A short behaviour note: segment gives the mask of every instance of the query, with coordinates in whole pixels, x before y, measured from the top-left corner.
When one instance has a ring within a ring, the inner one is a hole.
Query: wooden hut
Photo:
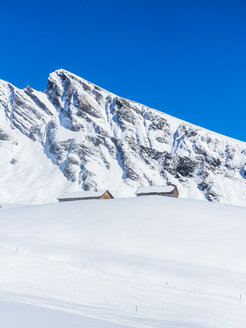
[[[160,196],[173,197],[178,198],[179,192],[178,193],[178,188],[174,185],[166,185],[162,186],[156,186],[140,187],[137,189],[136,194],[138,197],[141,196],[145,196],[156,195]]]
[[[57,198],[59,202],[74,201],[81,200],[100,199],[112,199],[114,198],[111,193],[107,190],[103,190],[101,191],[88,191],[70,192],[65,192]]]

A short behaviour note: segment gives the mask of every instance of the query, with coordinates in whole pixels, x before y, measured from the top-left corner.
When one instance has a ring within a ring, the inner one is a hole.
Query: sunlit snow
[[[4,328],[20,328],[47,327],[57,328],[82,327],[107,328],[124,326],[135,327],[196,328],[245,328],[246,320],[246,257],[245,252],[246,208],[214,204],[202,201],[175,199],[157,196],[145,197],[108,200],[93,200],[32,206],[13,207],[0,209],[0,314],[5,323]]]

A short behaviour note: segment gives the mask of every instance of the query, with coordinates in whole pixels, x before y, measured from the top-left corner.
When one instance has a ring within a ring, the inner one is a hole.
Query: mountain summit
[[[53,201],[62,191],[69,191],[107,189],[114,191],[119,196],[133,195],[137,187],[141,186],[171,184],[177,185],[181,197],[187,197],[246,206],[246,144],[193,125],[138,103],[117,96],[63,69],[60,69],[50,74],[46,90],[42,92],[37,91],[28,86],[24,89],[19,89],[7,82],[0,80],[0,202],[42,202]]]

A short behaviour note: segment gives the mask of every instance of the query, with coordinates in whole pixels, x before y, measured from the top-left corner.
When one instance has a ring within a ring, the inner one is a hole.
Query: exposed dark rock
[[[14,165],[19,162],[17,160],[13,158],[10,162],[10,164]]]
[[[0,130],[0,139],[1,141],[5,141],[10,140],[10,136],[5,132],[1,129]]]
[[[150,127],[150,129],[155,130],[163,130],[164,126],[165,127],[169,128],[168,127],[167,121],[163,118],[158,118],[156,117],[154,121],[152,123]]]
[[[126,171],[125,174],[125,179],[129,179],[134,181],[138,181],[140,177],[139,176],[133,169],[129,167]]]
[[[184,177],[191,177],[193,172],[194,172],[197,166],[197,163],[194,161],[193,161],[187,157],[179,157],[178,162],[176,168],[177,172],[181,174]]]
[[[209,184],[205,182],[203,182],[199,184],[198,187],[199,189],[203,191],[209,188]]]
[[[217,167],[221,165],[221,160],[218,158],[214,158],[210,156],[205,156],[205,161],[212,166]]]
[[[126,128],[126,126],[125,122],[132,124],[135,124],[137,119],[137,118],[131,110],[125,107],[123,107],[118,110],[118,121],[120,125],[124,128]]]

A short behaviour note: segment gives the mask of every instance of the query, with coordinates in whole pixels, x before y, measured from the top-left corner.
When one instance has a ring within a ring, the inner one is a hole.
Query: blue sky
[[[136,0],[66,1],[14,1],[0,0],[0,78],[8,81],[21,88],[27,84],[39,90],[45,90],[49,73],[59,68],[64,68],[119,95],[145,104],[174,116],[229,136],[246,141],[245,115],[246,107],[246,0],[186,0],[140,1]]]

